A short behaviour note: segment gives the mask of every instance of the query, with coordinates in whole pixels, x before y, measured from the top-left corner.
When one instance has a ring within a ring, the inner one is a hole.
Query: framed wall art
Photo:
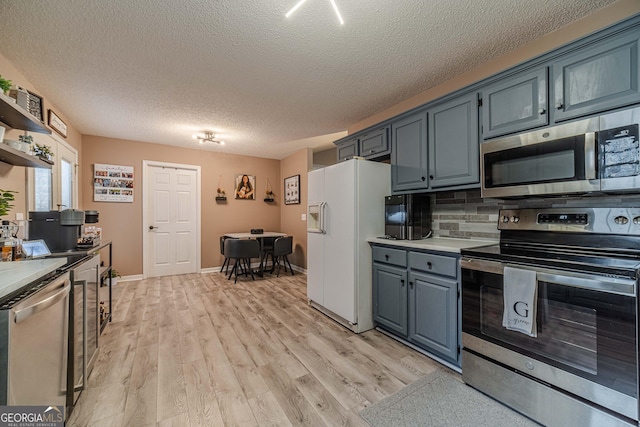
[[[295,175],[284,179],[284,187],[285,203],[286,205],[293,204],[300,204],[300,175]]]
[[[55,114],[50,108],[48,111],[48,122],[50,127],[59,134],[65,138],[67,137],[67,126],[62,119]]]
[[[111,202],[133,202],[134,190],[134,167],[128,166],[98,164],[94,164],[94,201]]]
[[[238,199],[251,200],[255,200],[255,176],[246,174],[237,174],[235,178],[235,198]]]

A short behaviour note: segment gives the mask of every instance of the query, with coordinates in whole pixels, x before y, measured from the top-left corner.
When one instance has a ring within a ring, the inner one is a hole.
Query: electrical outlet
[[[306,221],[306,214],[301,214],[301,219],[302,221]]]
[[[15,220],[18,221],[23,221],[24,219],[24,213],[15,213]]]

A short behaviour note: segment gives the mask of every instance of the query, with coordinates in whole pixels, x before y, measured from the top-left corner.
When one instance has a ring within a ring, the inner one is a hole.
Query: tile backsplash
[[[500,209],[521,208],[578,207],[640,207],[640,194],[626,195],[586,196],[546,198],[533,198],[506,200],[486,198],[482,200],[479,190],[453,191],[432,194],[431,199],[433,236],[438,237],[449,237],[473,239],[499,239],[500,233],[497,229],[498,214]]]

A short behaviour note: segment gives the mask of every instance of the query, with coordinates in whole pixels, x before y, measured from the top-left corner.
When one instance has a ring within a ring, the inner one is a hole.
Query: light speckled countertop
[[[0,298],[5,296],[56,270],[58,268],[63,266],[67,262],[67,258],[64,257],[60,258],[53,258],[30,260],[7,262],[0,262]]]
[[[477,240],[453,238],[441,237],[435,237],[431,238],[418,240],[394,240],[379,238],[368,239],[367,242],[374,244],[380,244],[410,249],[418,249],[458,253],[463,249],[492,245],[499,242],[496,240]]]

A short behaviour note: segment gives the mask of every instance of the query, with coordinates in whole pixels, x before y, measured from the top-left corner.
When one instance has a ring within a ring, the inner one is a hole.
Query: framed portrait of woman
[[[237,174],[235,178],[235,199],[255,200],[255,176],[246,174]]]

